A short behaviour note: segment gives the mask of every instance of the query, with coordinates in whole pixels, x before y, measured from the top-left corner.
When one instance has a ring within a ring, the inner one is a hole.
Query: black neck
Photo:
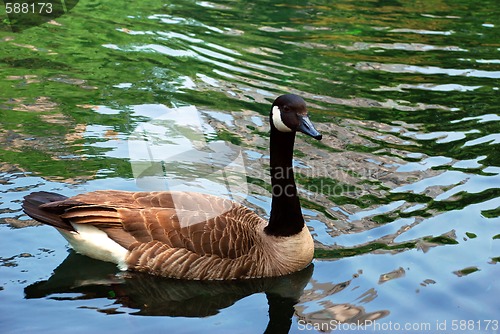
[[[304,221],[301,210],[300,203],[297,193],[297,189],[295,184],[292,163],[295,132],[284,133],[277,130],[271,126],[270,151],[271,183],[272,185],[272,200],[271,213],[269,223],[265,230],[267,234],[278,236],[288,236],[296,234],[300,232],[304,226]]]

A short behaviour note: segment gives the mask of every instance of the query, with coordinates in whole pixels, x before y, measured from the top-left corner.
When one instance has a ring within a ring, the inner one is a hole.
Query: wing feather
[[[202,255],[212,254],[224,258],[235,258],[248,252],[255,241],[255,236],[249,235],[241,236],[244,231],[255,229],[246,224],[255,225],[256,219],[247,219],[255,214],[237,203],[210,195],[193,193],[157,192],[148,193],[144,192],[98,191],[76,196],[67,200],[78,204],[67,210],[61,217],[74,223],[91,224],[104,230],[111,231],[110,237],[121,244],[129,248],[136,242],[145,243],[153,241],[158,241],[171,248],[184,248],[189,251]],[[131,236],[125,238],[122,234],[113,230],[118,227]],[[217,211],[222,211],[219,215],[213,216]]]
[[[46,200],[35,198],[25,206],[36,214],[36,219],[69,229],[72,224],[90,224],[104,231],[110,238],[130,251],[127,261],[134,269],[169,276],[198,275],[202,277],[213,275],[208,273],[216,266],[220,275],[244,275],[250,267],[245,264],[246,258],[258,240],[258,229],[263,227],[263,220],[250,210],[235,202],[210,195],[196,193],[158,192],[97,191],[68,198],[61,196],[50,196],[44,193]],[[239,273],[234,273],[235,259],[239,262]],[[188,267],[196,264],[196,273]]]

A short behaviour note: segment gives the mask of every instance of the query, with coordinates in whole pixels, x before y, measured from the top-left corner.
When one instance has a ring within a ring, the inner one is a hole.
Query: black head
[[[286,133],[299,131],[308,135],[316,139],[321,140],[322,136],[315,128],[309,119],[305,101],[300,96],[292,94],[286,94],[278,97],[273,103],[271,111],[271,126],[278,131]]]

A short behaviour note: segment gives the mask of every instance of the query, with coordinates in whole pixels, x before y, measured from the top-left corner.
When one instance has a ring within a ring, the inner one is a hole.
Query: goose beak
[[[300,120],[300,124],[298,128],[298,132],[299,131],[314,138],[315,139],[320,140],[322,139],[322,135],[317,131],[307,115],[299,115]]]

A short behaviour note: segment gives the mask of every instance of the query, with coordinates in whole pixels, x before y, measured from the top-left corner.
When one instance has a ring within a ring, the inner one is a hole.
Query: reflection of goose
[[[191,279],[230,279],[279,276],[301,270],[311,262],[313,255],[313,241],[302,215],[294,179],[292,164],[294,141],[297,130],[318,139],[322,138],[308,118],[304,100],[297,95],[282,95],[273,102],[270,118],[271,127],[270,152],[271,177],[273,193],[270,219],[269,223],[247,208],[232,201],[206,194],[182,192],[145,192],[99,191],[84,194],[69,198],[54,193],[36,192],[25,197],[23,209],[29,216],[57,228],[77,252],[101,260],[117,263],[121,269],[129,269],[167,277]]]
[[[107,305],[105,309],[98,309],[98,311],[107,313],[128,312],[127,308],[133,309],[132,314],[143,315],[156,315],[194,317],[202,317],[216,314],[222,309],[230,306],[245,297],[255,293],[265,292],[269,303],[269,323],[266,332],[273,333],[288,333],[294,311],[294,305],[298,300],[311,277],[313,270],[313,265],[307,266],[304,270],[280,277],[257,279],[226,281],[192,281],[171,279],[136,273],[117,274],[114,265],[99,261],[71,252],[61,265],[55,269],[53,274],[48,280],[35,283],[25,288],[25,298],[40,298],[53,296],[57,300],[82,300],[101,298],[116,299],[114,305]]]

